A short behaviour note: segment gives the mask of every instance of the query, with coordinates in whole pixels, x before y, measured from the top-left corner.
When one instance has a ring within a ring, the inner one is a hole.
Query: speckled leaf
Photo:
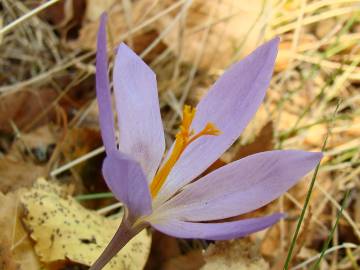
[[[61,194],[61,190],[55,185],[47,182],[43,179],[39,179],[32,188],[22,196],[22,202],[27,210],[27,214],[24,221],[32,232],[31,236],[36,243],[35,249],[42,262],[50,262],[68,259],[72,261],[86,265],[89,265],[95,261],[113,236],[120,223],[120,219],[114,219],[106,218],[93,211],[87,210],[71,197]],[[118,270],[123,269],[131,270],[142,269],[147,259],[149,252],[151,239],[145,230],[140,233],[123,248],[103,270],[109,270],[114,269]]]

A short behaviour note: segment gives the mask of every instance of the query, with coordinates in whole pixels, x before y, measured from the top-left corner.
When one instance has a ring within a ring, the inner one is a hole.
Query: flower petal
[[[150,214],[152,209],[150,193],[146,179],[141,167],[137,162],[128,157],[128,156],[117,151],[114,151],[105,158],[102,171],[107,184],[117,199],[125,204],[129,210],[129,215],[135,218],[141,216]]]
[[[322,153],[316,153],[292,150],[278,150],[259,153],[252,155],[231,163],[207,175],[184,188],[180,193],[156,210],[161,216],[169,216],[188,221],[202,221],[222,219],[246,213],[261,207],[275,199],[292,187],[298,180],[316,166],[322,157]]]
[[[180,238],[190,238],[212,240],[227,240],[246,236],[247,235],[264,229],[278,222],[283,216],[282,214],[279,213],[268,216],[241,220],[237,221],[220,223],[198,223],[176,220],[178,219],[166,219],[159,223],[152,223],[151,225],[163,233]]]
[[[163,128],[161,120],[156,82],[156,77],[152,70],[129,48],[123,42],[118,48],[114,68],[113,79],[120,134],[119,149],[123,152],[130,155],[140,163],[147,177],[148,181],[151,181],[158,167],[163,155],[165,147]]]
[[[240,62],[235,64],[220,77],[210,90],[206,97],[201,100],[197,107],[197,112],[191,127],[197,132],[204,128],[207,122],[212,122],[221,130],[222,134],[218,136],[205,136],[200,138],[187,147],[168,177],[167,181],[160,192],[158,200],[163,201],[173,194],[181,187],[192,180],[200,174],[214,162],[230,147],[239,136],[257,110],[263,99],[272,75],[274,63],[276,56],[279,39],[275,38],[257,49],[251,54]]]
[[[101,17],[100,22],[97,41],[96,66],[96,88],[97,98],[99,109],[99,119],[101,130],[102,139],[106,150],[108,153],[116,149],[116,145],[114,129],[114,120],[111,103],[111,98],[109,82],[108,73],[107,51],[106,38],[106,23],[107,17],[104,13]]]

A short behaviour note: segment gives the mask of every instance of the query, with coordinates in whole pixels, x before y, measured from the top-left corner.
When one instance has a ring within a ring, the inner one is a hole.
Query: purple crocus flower
[[[135,235],[149,225],[166,234],[182,238],[193,238],[213,240],[223,240],[241,237],[267,228],[284,216],[278,212],[272,215],[229,222],[215,221],[247,213],[261,207],[277,198],[291,187],[320,161],[322,154],[295,150],[280,150],[258,153],[233,162],[197,180],[193,181],[224,153],[239,136],[260,105],[270,81],[276,56],[279,39],[275,38],[261,46],[246,58],[230,67],[218,80],[195,108],[185,105],[182,123],[173,145],[164,157],[165,143],[158,99],[155,74],[137,55],[123,43],[118,48],[113,71],[113,80],[118,122],[119,142],[117,146],[108,74],[106,46],[106,16],[102,15],[100,24],[96,62],[96,86],[100,115],[101,132],[107,155],[103,164],[103,174],[107,184],[118,200],[125,204],[125,214],[117,232],[100,257],[90,269],[100,269]]]

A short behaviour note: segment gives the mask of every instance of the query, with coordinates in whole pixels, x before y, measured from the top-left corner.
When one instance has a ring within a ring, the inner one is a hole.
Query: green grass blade
[[[283,268],[284,270],[288,270],[292,256],[293,251],[295,247],[296,242],[298,235],[299,234],[301,225],[305,216],[305,213],[309,203],[312,192],[315,182],[319,170],[320,164],[321,163],[319,163],[316,168],[313,175],[307,194],[305,199],[304,206],[302,209],[299,220],[298,221],[296,229],[291,242],[290,246],[285,263]],[[327,137],[326,137],[325,141],[324,146],[326,145]]]
[[[98,193],[86,194],[79,195],[75,197],[76,200],[81,201],[91,200],[98,199],[112,198],[115,196],[110,192],[106,192],[102,193]]]
[[[328,249],[329,245],[333,238],[333,235],[338,225],[339,220],[342,215],[342,213],[346,206],[350,192],[350,190],[348,190],[345,195],[345,197],[342,204],[340,209],[337,214],[336,220],[334,225],[329,233],[329,235],[322,249],[320,256],[316,262],[311,269],[311,270],[315,270],[318,269],[327,249]]]
[[[316,178],[319,170],[320,164],[320,162],[316,167],[308,190],[306,196],[304,204],[294,233],[290,246],[286,259],[283,269],[284,270],[288,270],[290,265],[290,262],[292,258],[292,254],[295,247],[296,241],[300,231],[301,225],[304,219],[307,208],[310,200],[315,183]],[[329,136],[329,132],[328,132],[322,146],[322,151],[324,151],[326,147],[328,138]],[[339,101],[336,108],[334,113],[334,117],[336,116],[338,109],[340,105]]]

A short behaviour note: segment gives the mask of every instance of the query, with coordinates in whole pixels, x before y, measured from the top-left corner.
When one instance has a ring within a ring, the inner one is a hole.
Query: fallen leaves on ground
[[[72,36],[76,36],[84,16],[84,12],[86,5],[86,0],[77,0],[75,1],[69,0],[65,1],[60,1],[46,9],[46,11],[41,13],[41,17],[45,19],[54,25],[64,39],[68,38],[72,38]]]
[[[37,166],[28,162],[24,161],[15,161],[8,158],[2,158],[0,161],[0,191],[6,193],[13,191],[21,187],[31,186],[35,179],[39,177],[44,175],[45,171],[45,168],[41,166]]]
[[[17,190],[22,187],[30,187],[36,179],[45,175],[46,175],[46,164],[50,157],[55,144],[57,135],[55,130],[52,129],[47,125],[38,128],[28,133],[20,133],[14,142],[9,147],[9,149],[5,156],[0,158],[0,191],[4,193]]]
[[[123,5],[122,3],[109,0],[101,2],[97,1],[87,1],[88,5],[82,27],[79,32],[79,37],[75,40],[68,43],[69,46],[73,48],[81,48],[87,50],[96,50],[96,39],[99,22],[99,15],[106,11],[108,15],[109,36],[109,40],[111,43],[111,47],[115,48],[122,41],[126,41],[133,48],[135,52],[140,53],[148,47],[152,42],[158,38],[158,33],[154,27],[144,27],[135,32],[131,32],[132,29],[142,23],[146,19],[144,15],[153,15],[157,13],[148,12],[148,8],[153,4],[148,0],[135,1],[129,6]],[[147,61],[151,61],[161,53],[165,48],[163,43],[159,42],[144,59]]]
[[[203,254],[202,250],[198,249],[193,249],[185,254],[173,258],[169,260],[164,263],[163,270],[197,270],[204,265],[204,261]]]
[[[61,260],[69,260],[86,265],[91,265],[98,257],[110,240],[120,224],[121,218],[112,219],[101,216],[95,212],[86,209],[71,197],[64,195],[58,185],[47,182],[43,179],[39,179],[30,190],[27,191],[22,197],[22,202],[27,210],[27,214],[24,221],[31,231],[31,237],[36,242],[35,249],[42,262],[50,263]],[[144,230],[128,243],[112,260],[103,270],[109,270],[114,269],[118,270],[123,269],[142,269],[147,259],[149,252],[151,239],[147,232]]]
[[[65,159],[62,163],[65,164],[70,162],[88,153],[97,148],[102,146],[101,136],[99,130],[90,128],[83,127],[81,128],[73,128],[69,129],[64,140],[60,147],[62,153]],[[72,182],[74,185],[75,193],[79,194],[97,192],[105,192],[109,190],[102,178],[101,171],[101,166],[103,159],[103,155],[97,155],[71,168],[71,170],[73,177]],[[103,203],[107,204],[106,200],[95,200],[87,202],[86,206],[90,207],[89,202],[93,206],[89,208],[99,208]]]
[[[0,268],[6,270],[40,270],[40,263],[34,251],[32,242],[21,221],[22,210],[19,204],[19,191],[15,193],[9,193],[5,195],[0,192],[0,226],[1,230],[0,241]]]
[[[30,131],[32,132],[18,134],[17,138],[14,140],[7,154],[7,156],[13,159],[20,160],[26,160],[31,162],[35,164],[45,164],[49,159],[52,153],[52,151],[59,137],[59,130],[56,129],[55,126],[45,125]]]
[[[204,266],[200,270],[265,270],[269,269],[268,263],[259,255],[259,251],[254,243],[250,242],[248,239],[244,238],[244,239],[229,241],[221,241],[214,244],[210,245],[206,252],[204,257],[206,262]]]
[[[154,231],[152,236],[152,240],[151,251],[149,256],[149,260],[148,260],[144,269],[147,270],[157,270],[163,266],[166,262],[172,258],[179,256],[181,252],[176,238],[166,235],[158,231]]]
[[[255,0],[249,2],[245,5],[240,1],[225,0],[219,1],[203,1],[195,0],[190,6],[183,16],[183,20],[178,20],[173,29],[164,36],[164,41],[168,47],[184,61],[191,63],[200,55],[202,56],[199,62],[199,68],[205,68],[222,69],[226,67],[237,57],[245,55],[254,49],[263,38],[263,31],[266,26],[269,19],[266,15],[272,8],[271,4],[263,1]],[[173,12],[161,17],[156,24],[157,30],[161,33],[166,30],[169,25],[177,18],[180,12]],[[176,1],[163,1],[164,9]],[[185,44],[181,50],[177,49],[178,44]],[[182,33],[181,32],[185,27],[186,31]]]
[[[27,89],[23,89],[22,91],[0,97],[0,131],[8,133],[14,132],[14,127],[15,127],[21,130],[34,121],[36,121],[35,126],[39,126],[49,122],[49,120],[53,120],[56,114],[53,108],[49,108],[48,112],[39,117],[44,110],[56,99],[57,93],[54,89],[43,89],[39,90]]]
[[[252,138],[253,141],[247,144],[236,147],[229,152],[226,156],[219,159],[214,162],[202,175],[205,175],[231,162],[238,160],[247,156],[255,154],[261,152],[268,151],[272,150],[274,146],[273,143],[273,123],[270,121],[264,125],[259,132],[254,134],[259,134],[254,138]]]
[[[273,150],[274,146],[273,137],[274,128],[273,130],[273,124],[270,120],[262,127],[258,134],[255,138],[253,142],[247,144],[240,147],[236,152],[233,158],[233,160],[237,160],[247,156],[255,154],[261,152]]]

